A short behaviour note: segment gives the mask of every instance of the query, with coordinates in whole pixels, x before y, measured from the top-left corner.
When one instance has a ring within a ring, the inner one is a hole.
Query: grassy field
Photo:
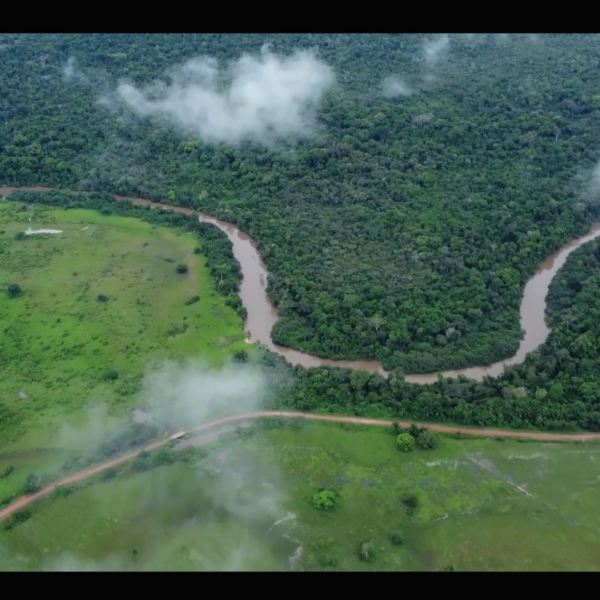
[[[458,570],[597,570],[600,563],[600,519],[595,508],[600,497],[596,460],[600,460],[599,445],[521,443],[513,441],[441,439],[437,450],[402,453],[394,448],[393,437],[377,429],[356,429],[352,432],[332,425],[309,425],[302,433],[286,430],[273,431],[263,443],[276,448],[283,469],[293,474],[292,486],[304,539],[312,555],[313,567],[334,560],[342,569],[411,570],[439,570],[451,565]],[[338,493],[339,503],[335,512],[321,514],[299,498],[307,498],[321,486]],[[371,565],[358,560],[358,547],[365,541],[372,542],[376,555]],[[389,542],[392,530],[403,530],[406,542],[398,547]],[[418,506],[413,512],[402,503],[406,494],[416,494]],[[522,486],[525,491],[519,491],[506,481]],[[576,518],[581,525],[575,526],[568,518]]]
[[[131,412],[142,377],[155,362],[169,358],[201,356],[213,364],[221,363],[236,350],[245,349],[242,322],[216,291],[202,256],[194,254],[195,237],[133,219],[101,215],[95,211],[50,209],[36,206],[34,213],[18,203],[0,201],[0,323],[4,334],[0,338],[0,472],[10,464],[22,475],[0,479],[0,500],[14,492],[17,478],[21,486],[25,472],[41,472],[76,454],[91,433],[78,425],[88,420],[90,407],[102,414],[95,414],[94,421],[107,423]],[[62,230],[61,234],[31,235],[17,240],[14,236],[30,227]],[[11,299],[6,291],[9,284],[19,284],[23,294]],[[179,274],[175,268],[182,262],[188,266],[187,274]],[[186,306],[185,301],[197,295],[201,300]]]
[[[489,440],[440,438],[436,450],[402,453],[395,448],[395,437],[384,430],[341,426],[322,423],[307,423],[300,429],[282,428],[260,433],[247,440],[214,443],[198,461],[178,462],[143,473],[125,473],[108,482],[99,482],[64,499],[43,501],[29,520],[11,530],[0,532],[0,563],[5,570],[73,568],[171,570],[252,570],[289,568],[289,559],[301,543],[303,554],[295,568],[307,570],[438,570],[452,567],[456,570],[598,570],[600,563],[600,517],[596,509],[600,496],[598,469],[600,446],[593,444],[547,444]],[[331,510],[316,510],[311,499],[322,488],[336,492],[336,507]],[[359,559],[359,547],[370,541],[374,556],[369,563]],[[404,532],[404,544],[394,545],[389,537],[394,530]],[[409,495],[417,497],[416,507],[407,506]]]
[[[224,515],[208,492],[206,477],[190,477],[190,466],[179,463],[169,467],[160,467],[150,473],[128,475],[123,478],[99,484],[62,499],[48,502],[36,517],[5,534],[0,542],[0,570],[20,569],[96,569],[193,570],[199,567],[218,570],[225,568],[255,570],[273,570],[281,567],[268,543],[260,539],[250,526]]]

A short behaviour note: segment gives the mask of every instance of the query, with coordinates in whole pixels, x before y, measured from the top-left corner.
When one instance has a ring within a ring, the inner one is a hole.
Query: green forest
[[[597,35],[574,35],[452,37],[447,54],[433,65],[422,60],[423,36],[402,34],[169,35],[149,34],[4,34],[0,37],[2,96],[0,108],[0,184],[37,185],[99,193],[91,196],[47,195],[43,202],[142,213],[144,209],[111,203],[109,194],[144,197],[198,209],[235,224],[254,239],[269,270],[268,292],[282,317],[273,330],[274,342],[332,359],[379,359],[388,371],[424,373],[491,363],[514,354],[520,342],[519,307],[525,282],[543,259],[573,237],[584,234],[600,216],[598,200],[589,191],[589,175],[600,157],[600,90],[597,83]],[[554,429],[600,429],[596,309],[597,242],[575,252],[551,286],[548,320],[554,329],[546,345],[499,378],[482,382],[442,380],[432,386],[409,385],[399,376],[390,378],[342,369],[295,369],[294,391],[276,401],[300,409],[400,416],[465,424]],[[107,106],[98,101],[122,79],[147,85],[193,57],[207,54],[227,63],[246,52],[257,55],[265,42],[280,56],[311,47],[333,70],[337,81],[318,108],[318,133],[273,149],[251,141],[235,145],[207,143],[162,121],[140,119],[126,107]],[[228,302],[244,315],[235,292],[241,275],[225,238],[211,226],[200,226],[201,244],[213,272],[225,277]],[[400,75],[417,93],[389,99],[380,89],[383,78]],[[191,217],[151,214],[175,226],[198,227]],[[268,362],[291,371],[278,356],[268,355]],[[65,77],[67,65],[77,65],[79,76]]]

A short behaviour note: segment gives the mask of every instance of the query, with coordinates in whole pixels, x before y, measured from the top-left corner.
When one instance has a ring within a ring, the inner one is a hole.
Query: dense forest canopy
[[[0,38],[2,97],[0,101],[0,182],[9,185],[44,185],[165,200],[205,211],[235,223],[255,239],[270,271],[269,292],[283,317],[272,332],[275,342],[331,358],[382,360],[386,369],[425,372],[489,363],[513,354],[520,340],[518,309],[525,281],[542,259],[575,235],[583,234],[599,216],[597,192],[591,185],[600,154],[600,104],[598,35],[468,35],[434,36],[395,34],[193,35],[189,34],[5,35]],[[297,390],[288,400],[301,409],[327,406],[332,410],[377,411],[473,424],[600,428],[600,413],[596,410],[598,366],[593,341],[595,247],[578,250],[552,287],[550,306],[555,331],[542,349],[495,381],[446,383],[424,388],[365,374],[333,369],[297,370]],[[225,65],[247,54],[259,58],[266,42],[273,57],[292,57],[297,50],[314,51],[312,61],[328,67],[336,80],[318,99],[316,130],[269,145],[255,139],[233,143],[204,138],[197,130],[160,117],[144,118],[113,96],[121,80],[135,91],[158,80],[173,83],[188,60],[207,55]]]
[[[2,35],[0,75],[4,92],[0,107],[0,181],[6,184],[42,184],[170,200],[232,220],[256,239],[270,272],[269,293],[283,316],[272,333],[276,342],[329,358],[380,359],[388,369],[424,372],[489,363],[514,353],[519,341],[518,307],[524,283],[539,261],[571,237],[584,232],[596,216],[596,205],[582,201],[586,187],[576,176],[590,172],[599,157],[600,97],[596,75],[599,55],[596,35],[429,36],[390,34],[186,35],[182,34]],[[208,142],[164,120],[139,118],[126,105],[101,103],[123,78],[138,86],[161,80],[190,59],[205,55],[227,64],[246,53],[258,57],[265,42],[275,56],[289,56],[297,50],[314,50],[319,61],[331,69],[336,81],[320,99],[317,133],[273,148],[251,141],[235,144]]]
[[[287,401],[297,409],[306,410],[324,409],[341,413],[354,412],[360,415],[393,415],[399,418],[409,417],[431,421],[445,421],[476,426],[510,427],[518,429],[537,428],[551,430],[574,429],[600,430],[600,240],[595,240],[575,251],[552,282],[548,299],[548,320],[552,330],[546,344],[528,356],[523,364],[509,367],[499,378],[487,378],[481,383],[465,379],[453,380],[440,378],[437,384],[429,386],[408,385],[400,378],[385,379],[378,375],[324,368],[310,370],[296,369],[297,377],[295,392]]]

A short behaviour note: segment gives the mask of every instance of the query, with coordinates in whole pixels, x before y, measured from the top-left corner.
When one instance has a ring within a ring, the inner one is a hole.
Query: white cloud
[[[431,66],[435,65],[449,49],[450,43],[450,38],[447,34],[443,34],[434,39],[425,39],[422,46],[423,49],[424,57],[426,63]]]
[[[83,83],[87,83],[88,79],[84,73],[80,70],[74,57],[70,57],[65,64],[62,69],[63,74],[64,78],[68,81],[78,81]]]
[[[165,362],[162,366],[149,372],[143,383],[143,392],[146,401],[146,405],[153,417],[163,424],[176,428],[184,428],[192,424],[200,424],[228,414],[242,414],[261,410],[268,385],[264,372],[247,366],[227,365],[218,370],[196,361],[190,361],[183,364],[172,362]]]
[[[163,117],[175,124],[186,134],[199,135],[206,143],[223,142],[234,144],[249,139],[267,144],[283,138],[309,134],[314,130],[317,107],[325,92],[333,86],[335,78],[332,69],[309,51],[297,51],[291,56],[282,57],[272,54],[265,45],[258,57],[244,55],[229,66],[228,71],[221,71],[218,63],[214,58],[203,57],[192,59],[171,73],[171,83],[157,82],[145,90],[128,83],[121,83],[117,89],[117,96],[141,117]]]
[[[406,97],[415,93],[416,92],[398,76],[391,76],[384,79],[382,83],[382,87],[383,95],[387,98],[392,98],[400,96]]]
[[[67,62],[63,68],[63,73],[66,79],[70,79],[74,76],[75,72],[75,59],[71,56],[67,61]]]

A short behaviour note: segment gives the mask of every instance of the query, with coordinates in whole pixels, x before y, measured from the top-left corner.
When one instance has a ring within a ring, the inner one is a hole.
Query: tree
[[[39,490],[40,486],[40,482],[38,477],[33,474],[29,474],[26,478],[23,487],[23,494],[30,494],[34,493]]]
[[[385,322],[383,318],[380,314],[374,314],[373,316],[368,319],[369,325],[375,329],[376,333],[379,333],[379,328],[384,325]]]
[[[26,238],[26,234],[24,232],[20,231],[15,234],[14,239],[18,241]]]
[[[177,273],[182,274],[184,274],[188,272],[188,267],[187,265],[182,263],[183,264],[178,264],[176,268]]]
[[[397,436],[396,442],[396,446],[400,451],[405,452],[409,452],[414,451],[415,447],[415,440],[412,435],[406,433],[402,433]]]
[[[400,530],[396,530],[391,532],[390,536],[390,540],[393,544],[398,546],[403,544],[405,540],[405,533]]]
[[[156,466],[171,464],[175,462],[178,458],[175,450],[169,447],[164,447],[154,454],[153,459]]]
[[[244,350],[239,350],[234,353],[233,357],[233,361],[239,363],[244,363],[248,362],[248,353]]]
[[[312,499],[312,503],[313,507],[319,510],[325,511],[334,509],[336,505],[337,498],[335,492],[328,490],[322,490],[314,495]]]
[[[411,423],[410,428],[409,426],[408,433],[411,435],[415,438],[418,436],[421,431],[421,428],[417,425],[415,423]]]
[[[10,299],[11,298],[15,298],[21,295],[22,295],[22,288],[17,284],[12,283],[14,284],[9,284],[7,287],[7,293]]]
[[[153,465],[148,454],[142,451],[138,455],[131,463],[131,469],[136,472],[142,472],[151,469]]]
[[[427,428],[423,428],[419,433],[416,438],[416,445],[419,449],[426,450],[436,449],[438,441],[437,437],[431,430]]]
[[[102,302],[100,303],[105,303],[108,301],[108,297],[104,294],[103,295],[102,293],[97,295],[97,301]]]
[[[419,506],[420,502],[418,496],[414,493],[410,492],[405,494],[402,498],[402,503],[408,509],[410,513],[414,512]]]
[[[359,559],[364,562],[372,562],[375,557],[375,551],[373,545],[370,541],[365,541],[360,544],[359,550],[358,555],[359,553]]]

